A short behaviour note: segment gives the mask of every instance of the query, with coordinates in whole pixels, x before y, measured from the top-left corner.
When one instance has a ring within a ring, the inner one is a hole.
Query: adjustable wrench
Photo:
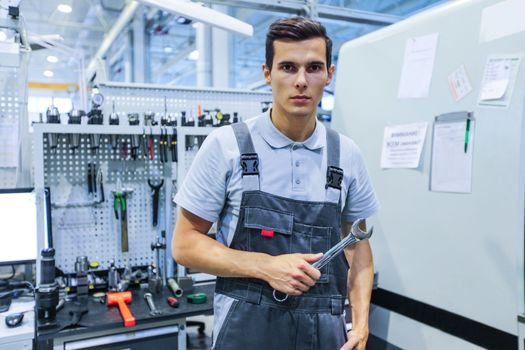
[[[369,239],[373,232],[373,227],[366,231],[362,231],[359,226],[365,219],[360,218],[353,223],[349,234],[338,243],[324,253],[322,258],[311,265],[316,269],[320,269],[326,265],[338,255],[347,247],[352,245],[362,240]],[[273,294],[274,299],[279,302],[283,302],[288,299],[288,294],[283,293],[278,291],[274,289]]]

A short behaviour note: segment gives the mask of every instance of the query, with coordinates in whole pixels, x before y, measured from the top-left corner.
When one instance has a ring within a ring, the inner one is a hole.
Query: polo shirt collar
[[[316,120],[316,125],[312,134],[308,139],[303,142],[295,142],[279,131],[271,121],[270,112],[270,108],[267,112],[263,113],[263,117],[261,119],[262,124],[261,135],[266,142],[273,148],[283,148],[293,144],[302,144],[306,148],[310,150],[316,150],[325,146],[326,142],[326,136],[324,132],[324,126],[320,122]]]

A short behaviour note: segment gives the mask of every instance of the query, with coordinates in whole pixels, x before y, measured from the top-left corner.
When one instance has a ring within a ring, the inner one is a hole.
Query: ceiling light
[[[51,63],[56,63],[58,62],[58,58],[55,56],[49,55],[51,56],[47,56],[47,61]]]
[[[236,32],[243,35],[249,36],[253,36],[253,26],[238,19],[207,7],[201,6],[191,2],[183,0],[138,0],[142,3],[175,14],[182,16],[195,21],[200,21],[225,30]]]
[[[50,78],[54,76],[54,75],[53,71],[49,70],[45,70],[43,73],[43,75]]]
[[[173,52],[173,48],[169,46],[165,46],[164,48],[164,52],[167,53],[169,53]]]
[[[192,51],[188,56],[188,59],[196,61],[197,59],[198,61],[199,55],[199,51],[197,50]]]
[[[72,7],[70,5],[66,4],[59,4],[57,8],[57,10],[63,13],[65,13],[67,14],[72,12]]]

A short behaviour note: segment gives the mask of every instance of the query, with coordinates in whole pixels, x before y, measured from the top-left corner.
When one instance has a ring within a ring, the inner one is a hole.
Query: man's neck
[[[275,109],[271,109],[271,118],[272,122],[277,129],[286,136],[292,140],[298,142],[302,142],[308,139],[312,134],[315,129],[316,123],[316,110],[313,115],[307,116],[298,116],[288,115],[281,113]]]

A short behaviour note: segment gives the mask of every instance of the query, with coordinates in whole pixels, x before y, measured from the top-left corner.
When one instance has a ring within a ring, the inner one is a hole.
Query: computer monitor
[[[0,189],[0,265],[4,265],[24,263],[34,263],[37,258],[37,215],[36,196],[32,188],[19,188],[15,189]]]

